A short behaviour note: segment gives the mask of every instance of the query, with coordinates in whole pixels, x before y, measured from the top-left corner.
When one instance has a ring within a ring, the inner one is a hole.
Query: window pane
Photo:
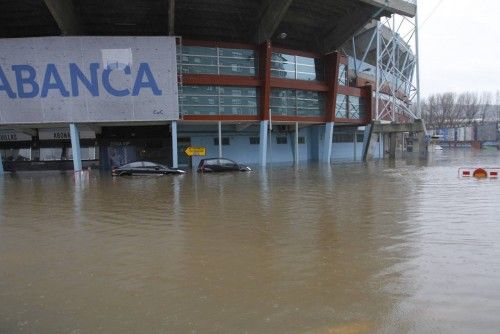
[[[319,116],[324,114],[325,100],[323,92],[283,89],[272,89],[271,92],[270,104],[272,112],[272,115],[283,115],[292,116],[296,115],[305,116]]]
[[[255,50],[205,47],[195,46],[182,46],[182,72],[188,74],[213,74],[240,75],[255,76],[258,64]]]
[[[344,64],[340,64],[339,67],[339,72],[338,83],[341,85],[347,86],[347,66]]]
[[[347,111],[347,96],[342,94],[337,94],[336,107],[336,117],[341,118],[348,118]]]
[[[287,137],[276,137],[276,140],[277,144],[287,144]]]

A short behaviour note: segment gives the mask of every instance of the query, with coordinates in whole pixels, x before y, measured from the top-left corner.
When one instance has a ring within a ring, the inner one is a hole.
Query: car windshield
[[[143,162],[144,167],[157,167],[162,168],[163,166],[159,164],[151,162]]]
[[[121,168],[138,168],[143,166],[142,162],[132,162],[134,163],[130,163],[122,166]]]

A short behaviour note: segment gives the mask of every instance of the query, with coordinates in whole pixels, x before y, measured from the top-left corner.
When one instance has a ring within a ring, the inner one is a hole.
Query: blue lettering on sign
[[[81,94],[80,87],[84,87],[93,97],[99,96],[99,63],[90,63],[88,68],[83,71],[74,63],[69,63],[69,84],[63,80],[55,64],[47,64],[41,80],[41,87],[37,81],[37,73],[34,67],[27,65],[12,65],[11,68],[14,73],[16,91],[14,91],[1,66],[0,67],[0,95],[4,92],[10,99],[21,98],[33,98],[38,97],[45,98],[50,94],[57,94],[63,97],[77,97]],[[133,87],[120,87],[118,83],[126,83],[125,76],[132,76],[133,74],[131,69],[128,65],[121,68],[114,66],[109,66],[103,70],[100,77],[103,88],[109,94],[116,97],[133,96],[138,96],[142,90],[151,90],[152,94],[156,96],[162,95],[162,90],[160,90],[148,63],[140,63],[135,78],[132,77]],[[110,80],[113,76],[116,80]]]
[[[69,63],[71,83],[72,92],[72,96],[79,96],[78,81],[79,80],[84,84],[87,89],[93,96],[99,96],[98,82],[97,71],[99,68],[99,63],[91,63],[89,67],[90,67],[90,82],[82,71],[78,67],[75,63]]]
[[[112,87],[110,81],[110,76],[113,70],[109,67],[107,69],[103,71],[102,78],[103,85],[106,91],[112,95],[115,96],[119,97],[131,95],[129,89],[123,89],[119,90]],[[124,69],[124,73],[128,75],[132,74],[131,73],[130,66],[126,66]]]
[[[32,98],[38,95],[39,87],[35,80],[36,76],[36,71],[32,66],[28,65],[13,65],[12,69],[15,73],[16,80],[17,86],[17,91],[19,98]],[[27,92],[25,90],[25,85],[31,86],[31,91]],[[27,77],[23,77],[23,72],[27,73]]]
[[[157,85],[147,63],[140,63],[138,71],[133,89],[132,95],[135,96],[139,95],[140,88],[151,88],[154,95],[161,95],[162,91],[158,89]],[[148,81],[143,81],[143,76],[147,76],[146,77]]]
[[[41,93],[41,97],[47,97],[49,89],[58,89],[60,93],[63,97],[68,97],[69,93],[66,89],[56,68],[54,64],[48,64],[45,73]],[[52,77],[55,80],[52,83]]]
[[[0,91],[5,91],[8,97],[12,99],[16,98],[16,94],[13,92],[11,87],[1,67],[0,68]]]

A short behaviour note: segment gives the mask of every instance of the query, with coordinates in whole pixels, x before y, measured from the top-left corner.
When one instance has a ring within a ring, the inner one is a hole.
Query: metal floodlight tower
[[[412,19],[405,16],[393,15],[390,17],[385,17],[377,22],[377,26],[374,32],[377,45],[376,50],[376,81],[375,94],[376,102],[375,119],[380,120],[384,119],[394,121],[398,115],[404,116],[413,119],[420,118],[419,102],[418,57],[417,27],[416,19]],[[415,55],[412,50],[412,43],[415,49]],[[411,108],[415,102],[417,108]],[[415,78],[415,70],[417,67],[417,75]]]
[[[355,75],[368,71],[375,77],[375,101],[374,120],[386,120],[397,121],[400,116],[411,120],[421,118],[419,84],[418,51],[418,36],[417,15],[413,18],[396,14],[389,17],[384,17],[368,26],[352,38],[351,55],[354,59],[354,71]],[[408,1],[416,4],[415,0]]]

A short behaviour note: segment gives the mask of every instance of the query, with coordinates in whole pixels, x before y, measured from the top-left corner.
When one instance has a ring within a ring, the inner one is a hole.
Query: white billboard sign
[[[177,120],[179,115],[178,108],[176,42],[174,37],[44,37],[36,38],[0,39],[0,124],[85,123]]]

